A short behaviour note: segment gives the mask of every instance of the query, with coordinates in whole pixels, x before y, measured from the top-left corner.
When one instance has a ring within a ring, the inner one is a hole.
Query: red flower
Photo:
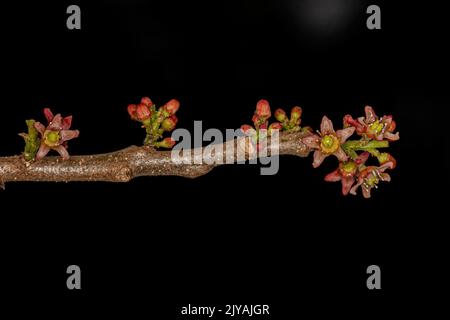
[[[369,156],[369,152],[363,152],[357,159],[339,163],[339,167],[334,171],[325,176],[325,181],[330,182],[334,182],[341,181],[342,185],[342,194],[347,195],[355,182],[355,177],[357,174],[359,169],[367,160]]]
[[[54,116],[50,109],[44,109],[44,115],[48,121],[48,125],[46,128],[41,122],[35,122],[34,126],[41,136],[41,142],[40,147],[36,155],[36,160],[42,159],[52,149],[58,152],[65,161],[69,158],[69,154],[67,150],[67,141],[79,137],[79,130],[69,130],[72,122],[72,115],[64,118],[59,114]]]
[[[380,141],[384,139],[388,140],[393,141],[399,140],[399,133],[393,133],[396,127],[396,124],[391,115],[386,115],[381,118],[377,117],[372,107],[366,105],[365,110],[365,117],[360,117],[356,120],[349,115],[344,116],[344,126],[350,126],[355,127],[357,134],[373,139]]]
[[[331,155],[335,155],[339,161],[343,162],[347,161],[348,157],[341,146],[353,133],[355,129],[354,127],[349,127],[335,132],[332,122],[325,115],[322,119],[320,135],[315,134],[303,138],[302,140],[304,144],[311,148],[316,149],[314,153],[313,167],[316,168],[320,165],[327,156]]]

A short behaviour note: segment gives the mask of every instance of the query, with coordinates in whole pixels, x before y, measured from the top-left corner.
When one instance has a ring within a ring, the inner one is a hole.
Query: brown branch
[[[131,146],[122,150],[105,154],[78,156],[73,156],[68,160],[63,161],[60,157],[47,157],[33,163],[27,163],[22,156],[0,157],[0,186],[7,182],[16,181],[47,181],[54,182],[89,181],[127,182],[136,177],[143,176],[179,176],[193,178],[206,174],[219,164],[209,164],[179,163],[175,163],[171,158],[171,151],[157,151],[148,147]],[[301,138],[310,133],[296,132],[298,133],[281,133],[278,154],[294,155],[302,157],[306,157],[311,150],[301,142]],[[237,156],[236,145],[240,142],[236,139],[225,142],[223,146],[224,154],[223,156],[226,160],[226,145],[234,146],[233,162],[236,162]],[[277,151],[269,147],[268,155],[276,155]],[[195,154],[195,149],[191,149],[190,154]],[[246,160],[250,156],[246,154]]]

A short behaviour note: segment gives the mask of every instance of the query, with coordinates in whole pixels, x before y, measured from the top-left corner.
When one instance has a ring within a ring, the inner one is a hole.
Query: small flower
[[[313,167],[316,168],[320,165],[327,156],[331,155],[335,155],[339,161],[343,162],[347,161],[348,157],[341,146],[353,133],[355,129],[354,127],[349,127],[335,132],[332,122],[325,116],[323,116],[321,124],[321,129],[318,135],[316,134],[305,137],[302,140],[304,144],[311,148],[316,149],[314,153]]]
[[[171,131],[175,128],[178,121],[178,118],[174,115],[171,116],[163,120],[161,126],[162,127],[164,131],[170,132]]]
[[[49,122],[46,128],[41,122],[35,122],[34,126],[41,136],[41,143],[38,151],[36,155],[36,160],[43,159],[51,149],[57,151],[62,157],[65,160],[69,159],[69,154],[67,150],[67,141],[79,137],[79,130],[69,130],[72,122],[72,115],[64,118],[59,114],[54,116],[50,109],[44,109],[44,114]]]
[[[355,182],[355,177],[359,169],[367,160],[369,156],[369,152],[363,152],[357,159],[339,163],[339,167],[334,171],[325,176],[325,181],[330,182],[334,182],[341,181],[342,185],[342,194],[346,196],[349,192],[352,186]]]
[[[359,173],[357,183],[351,188],[350,193],[355,196],[357,189],[361,186],[362,191],[364,198],[371,198],[371,188],[378,188],[378,182],[383,181],[389,182],[391,180],[390,175],[384,172],[385,170],[393,168],[393,162],[388,162],[383,165],[378,167],[374,166],[370,166],[365,168]]]
[[[380,141],[386,139],[390,141],[394,141],[399,140],[399,133],[393,133],[396,127],[396,124],[391,115],[385,115],[380,118],[377,117],[372,107],[366,105],[365,110],[365,117],[360,117],[356,120],[349,115],[344,116],[344,126],[350,126],[355,127],[357,134],[373,139]]]

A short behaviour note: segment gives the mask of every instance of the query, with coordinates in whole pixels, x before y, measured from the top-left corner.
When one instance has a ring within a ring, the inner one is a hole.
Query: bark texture
[[[191,157],[185,157],[186,162],[190,159],[189,163],[177,163],[172,160],[170,151],[157,151],[148,147],[131,146],[122,150],[104,154],[77,156],[71,156],[69,160],[64,161],[59,157],[47,157],[41,160],[30,163],[26,162],[22,156],[0,157],[0,187],[8,182],[19,181],[44,181],[55,182],[88,181],[127,182],[136,177],[143,176],[179,176],[193,178],[206,174],[221,163],[203,164],[195,164],[202,160],[204,148],[189,150],[186,154]],[[278,150],[269,144],[268,155],[294,155],[305,158],[311,151],[301,140],[307,133],[298,132],[296,133],[280,133]],[[236,162],[238,145],[242,145],[242,137],[219,145],[223,151],[223,159],[229,158],[229,162]],[[234,146],[234,153],[227,153],[226,149]],[[247,152],[246,159],[251,157]],[[212,157],[216,156],[213,152]]]

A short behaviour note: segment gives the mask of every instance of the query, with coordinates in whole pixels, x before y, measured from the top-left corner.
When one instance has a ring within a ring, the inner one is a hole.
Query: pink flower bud
[[[241,129],[244,134],[246,134],[250,132],[250,130],[254,130],[252,126],[245,124],[241,126]]]
[[[174,115],[173,115],[169,117],[165,119],[164,119],[161,125],[164,130],[169,132],[173,130],[175,128],[178,121],[177,117]]]
[[[298,106],[296,106],[291,109],[291,122],[292,122],[298,125],[299,123],[300,125],[300,120],[302,113],[302,108]]]
[[[157,146],[165,148],[171,148],[177,143],[172,139],[173,138],[167,137],[157,144]]]
[[[283,122],[287,119],[285,111],[281,109],[277,109],[274,114],[277,121],[282,122]]]
[[[149,107],[150,107],[154,104],[153,103],[149,97],[144,97],[141,99],[141,103]]]
[[[276,130],[281,130],[282,128],[282,127],[281,123],[277,122],[272,123],[269,127],[269,129]]]
[[[281,123],[277,122],[270,124],[270,125],[268,129],[269,136],[270,134],[271,136],[274,130],[278,130],[281,131],[282,127]]]
[[[128,105],[128,106],[127,110],[130,116],[133,120],[137,120],[136,115],[137,106],[135,104],[132,104]]]
[[[180,105],[179,101],[175,99],[172,99],[168,102],[162,107],[163,109],[164,110],[171,115],[175,114],[178,110]]]
[[[257,102],[255,114],[260,117],[263,118],[268,119],[271,115],[271,110],[268,101],[261,99],[258,103]]]
[[[135,114],[137,119],[140,121],[143,121],[149,119],[151,116],[151,112],[148,106],[142,103],[137,106]]]

